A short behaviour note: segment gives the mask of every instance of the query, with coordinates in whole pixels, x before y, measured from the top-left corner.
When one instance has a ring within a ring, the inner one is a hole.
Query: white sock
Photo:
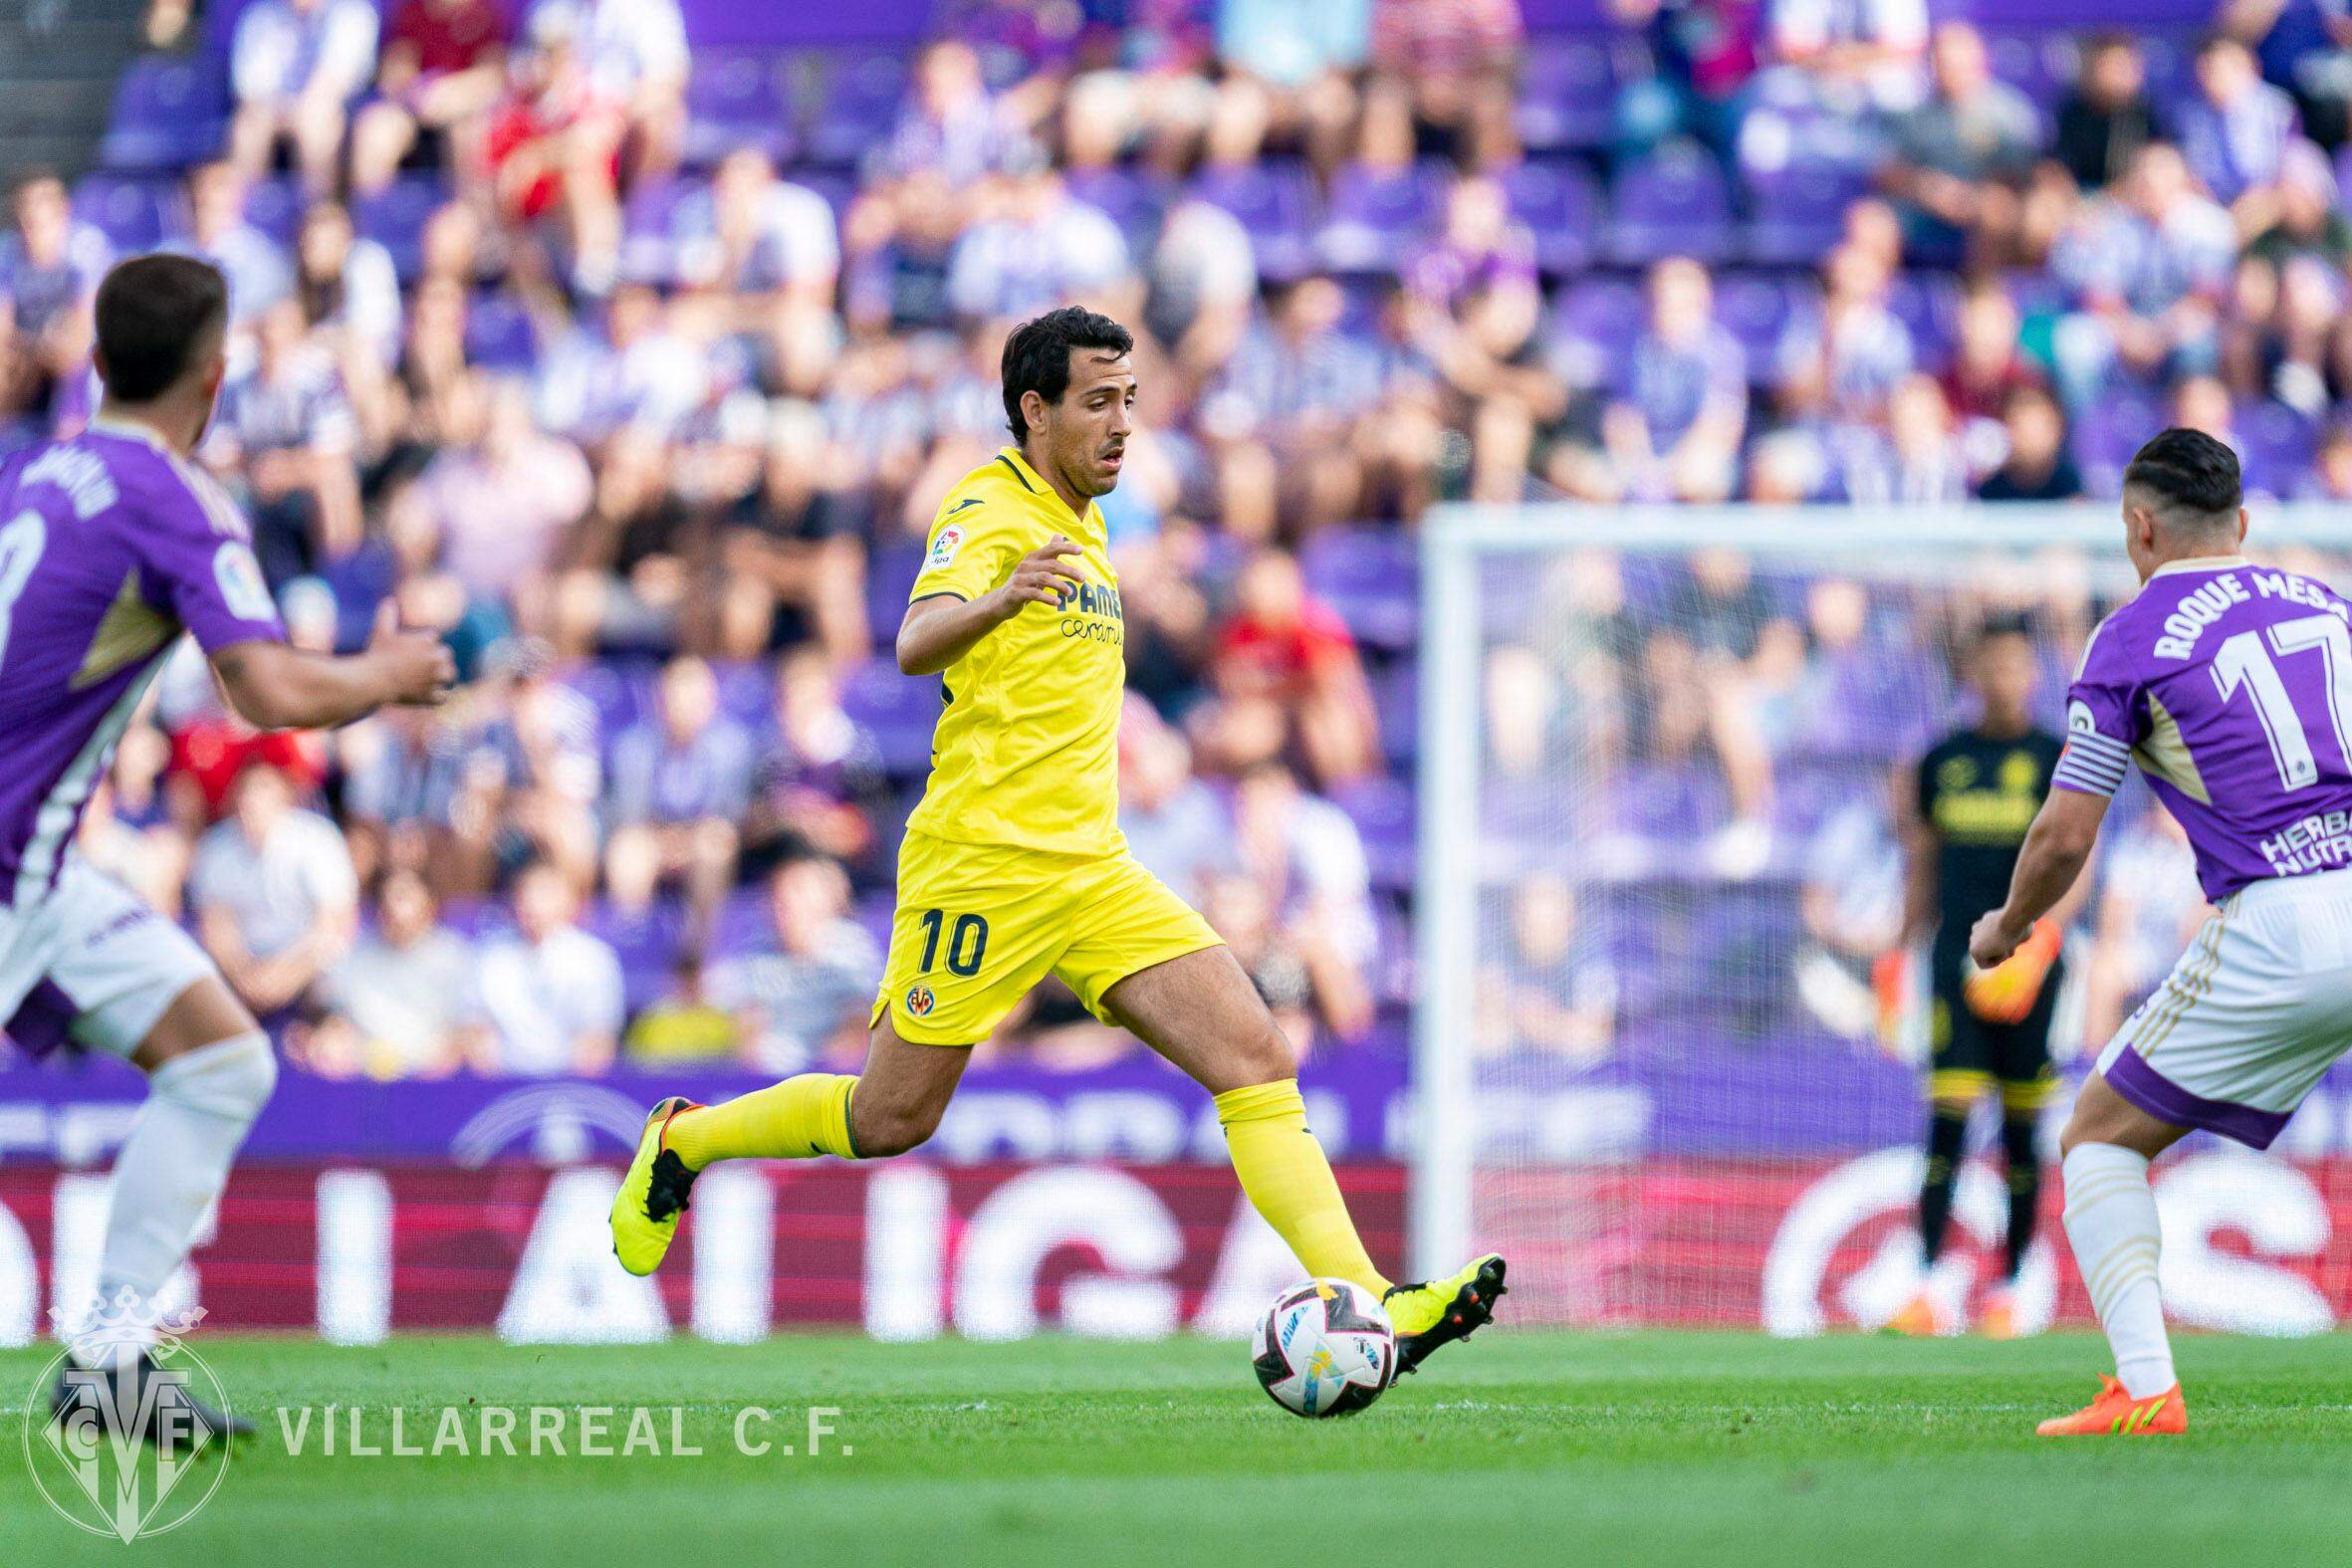
[[[267,1036],[252,1031],[174,1057],[149,1073],[149,1095],[117,1159],[99,1278],[99,1301],[110,1308],[127,1291],[136,1310],[147,1311],[155,1295],[181,1263],[209,1208],[217,1200],[239,1147],[275,1086],[277,1067]]]
[[[2073,1149],[2063,1161],[2065,1229],[2095,1311],[2114,1351],[2119,1379],[2132,1399],[2150,1398],[2171,1388],[2177,1380],[2163,1316],[2158,1272],[2161,1238],[2157,1208],[2148,1179],[2149,1159],[2117,1145],[2088,1142]]]

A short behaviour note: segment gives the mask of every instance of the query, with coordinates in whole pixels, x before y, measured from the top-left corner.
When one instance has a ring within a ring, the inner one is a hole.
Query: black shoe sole
[[[1506,1261],[1500,1257],[1480,1269],[1474,1280],[1464,1285],[1437,1324],[1420,1334],[1400,1337],[1397,1342],[1397,1377],[1413,1374],[1429,1355],[1446,1345],[1469,1338],[1479,1328],[1493,1321],[1495,1302],[1506,1293]]]

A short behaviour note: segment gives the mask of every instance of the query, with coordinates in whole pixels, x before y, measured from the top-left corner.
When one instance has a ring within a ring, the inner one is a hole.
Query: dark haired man
[[[209,418],[222,376],[228,294],[219,271],[195,259],[152,254],[118,265],[97,290],[95,362],[106,396],[82,435],[36,447],[0,465],[0,1012],[17,1047],[39,1057],[61,1046],[120,1056],[149,1074],[149,1100],[118,1155],[98,1282],[108,1313],[152,1325],[157,1295],[181,1262],[275,1077],[269,1039],[194,942],[73,851],[76,824],[149,683],[183,630],[193,633],[235,709],[259,728],[331,727],[389,703],[434,703],[453,680],[450,656],[435,638],[398,632],[386,618],[363,653],[342,658],[291,648],[232,502],[187,460]],[[144,1354],[92,1365],[80,1351],[58,1384],[59,1412],[175,1447],[195,1439],[183,1395],[156,1379]]]
[[[2188,1420],[2164,1324],[2158,1274],[2161,1238],[2148,1162],[2195,1128],[2264,1149],[2325,1070],[2352,1045],[2352,603],[2311,577],[2252,564],[2240,553],[2246,527],[2236,458],[2223,442],[2178,427],[2149,440],[2126,467],[2121,502],[2127,552],[2144,587],[2093,632],[2069,695],[2066,748],[2019,857],[2004,904],[1976,923],[1970,953],[1981,967],[2004,962],[2070,890],[2093,850],[2109,799],[2133,762],[2192,842],[2204,894],[2219,907],[2163,986],[2102,1050],[2062,1134],[2065,1232],[2118,1366],[2089,1408],[2041,1424],[2043,1436],[2178,1434]]]
[[[64,180],[48,169],[32,169],[18,178],[11,198],[9,227],[0,232],[0,426],[19,414],[36,418],[52,408],[57,391],[85,365],[90,332],[89,305],[109,260],[109,244],[100,230],[74,217]]]
[[[1128,331],[1106,318],[1072,306],[1018,327],[1003,350],[1003,397],[1015,443],[957,483],[942,504],[895,647],[905,674],[945,674],[932,774],[903,841],[891,944],[860,1076],[806,1074],[717,1107],[668,1098],[655,1106],[611,1214],[615,1252],[631,1272],[649,1273],[665,1254],[696,1173],[720,1158],[887,1157],[920,1145],[939,1123],[971,1052],[1048,973],[1059,977],[1097,1017],[1128,1028],[1214,1093],[1237,1173],[1252,1202],[1315,1277],[1344,1277],[1383,1295],[1398,1335],[1398,1372],[1488,1321],[1504,1283],[1504,1259],[1488,1254],[1443,1280],[1393,1287],[1371,1264],[1302,1111],[1293,1050],[1240,965],[1204,920],[1134,859],[1117,825],[1117,735],[1124,680],[1122,603],[1096,499],[1117,484],[1137,391]]]
[[[1978,973],[1967,957],[1967,935],[1973,919],[2004,894],[2027,828],[2046,793],[2063,742],[2032,721],[2036,660],[2029,632],[2021,622],[1997,622],[1984,629],[1969,652],[1965,679],[1981,705],[1976,719],[1947,735],[1894,781],[1906,859],[1906,940],[1932,939],[1930,1120],[1919,1213],[1924,1267],[1933,1271],[1944,1246],[1970,1118],[1979,1100],[1998,1088],[2003,1114],[2001,1142],[2009,1191],[2004,1273],[1986,1299],[1981,1325],[1987,1337],[2006,1339],[2018,1333],[2014,1287],[2032,1235],[2039,1193],[2038,1117],[2057,1087],[2048,1049],[2065,913],[2043,919],[2025,948],[1998,969]],[[1903,1333],[1940,1333],[1954,1326],[1966,1299],[1951,1301],[1933,1276],[1889,1326]]]

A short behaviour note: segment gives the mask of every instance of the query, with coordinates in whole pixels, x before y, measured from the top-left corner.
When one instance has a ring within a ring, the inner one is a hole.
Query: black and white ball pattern
[[[1254,1335],[1253,1365],[1261,1384],[1278,1404],[1297,1415],[1310,1419],[1350,1415],[1369,1407],[1388,1387],[1395,1373],[1396,1349],[1393,1328],[1382,1304],[1363,1288],[1345,1280],[1315,1279],[1286,1290],[1276,1301]]]

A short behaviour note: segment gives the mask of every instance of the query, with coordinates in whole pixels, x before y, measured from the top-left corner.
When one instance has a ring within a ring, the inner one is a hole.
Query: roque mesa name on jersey
[[[2333,613],[2340,619],[2347,619],[2346,607],[2329,599],[2308,579],[2282,571],[2253,570],[2245,574],[2253,581],[2250,589],[2237,571],[2222,572],[2183,597],[2161,623],[2163,634],[2154,641],[2153,652],[2158,657],[2185,661],[2196,656],[2198,639],[2234,604],[2247,602],[2257,595],[2266,599],[2278,599]]]

